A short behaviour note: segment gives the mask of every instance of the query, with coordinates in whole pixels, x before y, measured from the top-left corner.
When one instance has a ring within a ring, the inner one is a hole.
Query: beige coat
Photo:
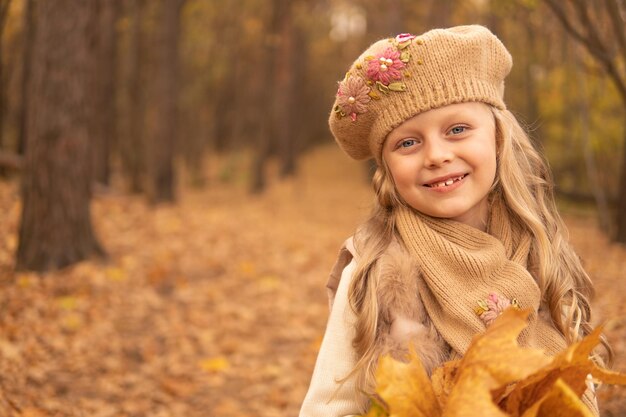
[[[356,264],[353,244],[351,238],[344,243],[330,275],[327,285],[329,299],[330,313],[325,334],[316,363],[308,393],[305,398],[300,413],[300,417],[341,417],[361,414],[367,412],[368,400],[365,395],[356,391],[354,377],[340,383],[336,382],[347,376],[356,364],[357,354],[352,346],[355,330],[356,317],[349,304],[348,291]],[[381,331],[388,337],[384,341],[386,349],[391,354],[400,356],[405,350],[408,340],[415,341],[416,350],[428,372],[447,358],[448,347],[431,324],[420,301],[416,284],[401,277],[415,276],[414,265],[408,262],[410,257],[405,256],[397,244],[392,244],[380,261],[381,268],[379,272],[381,277],[378,294],[381,311]]]
[[[328,285],[329,299],[331,311],[312,377],[309,389],[304,400],[300,413],[300,417],[332,417],[349,416],[361,414],[367,408],[367,399],[363,396],[359,397],[355,396],[355,387],[353,378],[340,384],[334,382],[344,377],[352,370],[356,362],[356,353],[352,347],[352,341],[354,334],[355,315],[350,308],[347,301],[348,287],[356,264],[352,255],[352,243],[350,239],[341,250],[336,264],[331,273]]]

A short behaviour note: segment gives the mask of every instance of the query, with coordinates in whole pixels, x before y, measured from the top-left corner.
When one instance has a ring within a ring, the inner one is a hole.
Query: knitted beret
[[[512,58],[502,42],[485,27],[476,25],[430,30],[419,36],[401,34],[396,37],[377,41],[358,57],[340,83],[329,121],[330,129],[341,148],[351,157],[358,160],[373,158],[380,164],[382,145],[389,132],[406,120],[422,112],[449,104],[475,101],[487,103],[501,109],[506,107],[503,100],[504,79],[512,67]]]

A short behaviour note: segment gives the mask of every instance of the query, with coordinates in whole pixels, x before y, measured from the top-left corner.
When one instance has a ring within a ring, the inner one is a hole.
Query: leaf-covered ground
[[[0,416],[88,416],[92,417],[119,416],[295,416],[305,393],[328,314],[324,284],[340,244],[366,215],[371,197],[362,166],[349,161],[333,147],[317,149],[304,159],[299,178],[273,184],[264,195],[249,197],[242,178],[232,174],[238,169],[228,159],[213,161],[211,178],[231,178],[227,186],[214,179],[203,191],[182,187],[178,204],[151,208],[142,198],[108,192],[96,195],[93,206],[94,228],[110,255],[107,262],[92,260],[51,274],[13,273],[20,207],[16,182],[0,182]],[[607,322],[607,334],[617,353],[616,369],[626,371],[626,308],[622,300],[626,284],[626,249],[610,243],[596,228],[593,219],[570,213],[566,217],[573,241],[597,285],[598,294],[594,302],[597,322]],[[626,389],[606,387],[600,393],[603,416],[620,416],[626,413]]]

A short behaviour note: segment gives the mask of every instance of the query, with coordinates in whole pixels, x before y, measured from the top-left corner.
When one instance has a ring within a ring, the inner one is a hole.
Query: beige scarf
[[[522,345],[540,348],[550,355],[554,355],[567,345],[563,337],[554,327],[548,316],[538,313],[541,301],[541,292],[535,280],[527,269],[532,237],[522,227],[511,220],[503,203],[497,198],[492,207],[487,234],[473,227],[451,220],[432,218],[405,207],[399,208],[396,215],[396,227],[409,253],[416,257],[421,269],[421,278],[418,282],[418,290],[429,316],[439,333],[453,349],[453,357],[463,355],[474,335],[484,331],[486,326],[476,312],[479,303],[493,293],[509,300],[515,299],[521,308],[530,308],[529,325],[522,333],[519,340]]]

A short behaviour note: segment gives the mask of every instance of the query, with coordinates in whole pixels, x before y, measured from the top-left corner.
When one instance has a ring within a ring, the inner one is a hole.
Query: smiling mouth
[[[424,186],[431,188],[435,188],[446,187],[450,186],[456,182],[457,182],[465,178],[468,174],[464,174],[462,175],[457,177],[453,177],[448,179],[444,181],[428,184],[424,184]]]

